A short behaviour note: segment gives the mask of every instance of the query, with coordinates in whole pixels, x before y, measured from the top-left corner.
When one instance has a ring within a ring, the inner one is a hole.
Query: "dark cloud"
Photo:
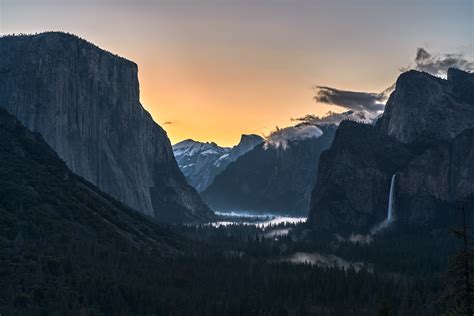
[[[384,109],[385,102],[389,94],[393,89],[393,85],[380,93],[364,92],[359,92],[343,90],[338,89],[325,86],[314,86],[315,94],[314,99],[318,102],[339,106],[349,110],[375,112],[380,111]]]
[[[323,116],[307,115],[303,117],[293,119],[291,120],[309,124],[318,125],[338,125],[344,120],[350,120],[370,124],[374,122],[378,117],[381,114],[377,112],[360,111],[356,111],[351,110],[340,113],[330,111]]]
[[[440,76],[444,76],[449,68],[455,68],[466,71],[470,71],[474,70],[474,63],[466,59],[463,54],[433,54],[429,53],[426,49],[422,48],[418,48],[417,53],[415,59],[415,64],[414,68],[418,70],[427,72],[434,75]]]
[[[368,123],[375,122],[384,110],[385,104],[389,96],[395,88],[395,83],[380,93],[368,92],[361,92],[342,90],[336,88],[324,86],[314,86],[315,95],[314,99],[318,102],[342,107],[348,110],[340,113],[330,111],[324,116],[307,115],[300,118],[292,119],[295,121],[319,125],[330,124],[338,124],[344,120],[351,120]],[[412,68],[439,76],[445,76],[449,68],[456,68],[467,71],[474,71],[474,62],[469,61],[461,54],[432,54],[423,48],[418,48],[414,62],[411,67],[401,69],[401,71],[406,71]]]
[[[383,91],[378,93],[370,92],[359,92],[343,90],[325,86],[318,86],[314,87],[315,93],[314,99],[318,102],[344,107],[347,111],[340,113],[330,111],[323,116],[307,115],[304,117],[293,119],[295,121],[304,122],[317,125],[338,124],[344,120],[351,120],[371,124],[380,116],[384,109],[386,101],[395,87],[395,83]]]
[[[171,121],[166,121],[162,124],[166,125],[170,125],[174,123]]]

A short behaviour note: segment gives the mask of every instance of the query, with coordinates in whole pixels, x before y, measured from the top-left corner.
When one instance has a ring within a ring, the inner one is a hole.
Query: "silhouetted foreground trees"
[[[437,315],[442,313],[444,307],[437,303],[443,284],[443,276],[446,267],[443,256],[449,249],[433,251],[437,241],[424,240],[413,235],[396,239],[396,233],[381,236],[370,245],[327,242],[324,236],[313,236],[298,240],[298,227],[294,228],[296,235],[278,239],[264,238],[255,233],[255,228],[239,226],[223,228],[175,228],[189,235],[206,239],[206,243],[187,241],[194,248],[163,257],[140,248],[132,247],[123,242],[85,240],[80,236],[71,237],[68,230],[56,229],[48,233],[34,234],[34,214],[22,211],[25,221],[21,223],[23,233],[8,236],[8,226],[0,226],[0,285],[0,313],[7,315],[67,314],[104,315]],[[276,260],[290,251],[309,249],[323,252],[331,247],[334,253],[349,260],[372,258],[375,272],[319,268],[305,264],[290,264]],[[211,243],[208,238],[215,238]]]
[[[447,305],[447,315],[473,315],[474,291],[473,287],[474,283],[474,252],[472,246],[474,242],[469,236],[469,232],[466,217],[466,211],[463,202],[462,209],[462,224],[461,228],[452,229],[452,233],[460,242],[461,248],[450,258],[449,269],[446,282],[446,288],[441,301]]]
[[[322,269],[304,265],[295,265],[284,263],[271,263],[246,257],[238,258],[215,254],[176,257],[157,260],[139,252],[123,252],[117,249],[110,249],[107,253],[100,252],[92,245],[78,245],[72,242],[70,251],[66,254],[38,251],[38,247],[45,246],[29,242],[29,248],[3,249],[0,259],[0,282],[4,285],[0,290],[0,312],[5,315],[20,314],[66,314],[83,312],[87,314],[124,315],[285,315],[293,314],[338,315],[374,315],[385,309],[396,315],[433,315],[436,310],[432,304],[435,293],[431,289],[437,286],[435,282],[421,278],[385,277],[363,271],[357,273],[353,270]]]
[[[22,221],[2,221],[0,227],[0,313],[6,315],[64,314],[107,315],[312,315],[438,315],[444,310],[437,302],[442,287],[447,255],[451,250],[435,240],[407,234],[401,237],[395,232],[375,239],[370,245],[346,243],[336,243],[326,236],[305,236],[294,226],[295,234],[276,239],[263,237],[257,228],[239,226],[223,228],[201,227],[175,227],[197,241],[186,241],[193,248],[161,256],[142,248],[132,247],[109,230],[97,240],[85,238],[71,230],[67,221],[47,222],[37,218],[38,209],[19,209],[15,211]],[[296,265],[282,262],[277,259],[296,251],[316,251],[335,254],[351,261],[365,261],[374,264],[374,272],[346,270],[335,268],[324,269],[302,264]],[[12,212],[0,207],[3,218]]]

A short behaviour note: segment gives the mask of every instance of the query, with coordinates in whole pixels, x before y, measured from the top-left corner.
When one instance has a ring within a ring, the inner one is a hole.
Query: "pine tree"
[[[447,286],[443,297],[443,301],[447,307],[447,315],[473,315],[473,304],[474,300],[472,287],[474,271],[473,266],[474,253],[472,249],[473,240],[469,238],[467,229],[465,208],[463,202],[462,207],[462,221],[463,223],[461,228],[451,230],[455,237],[462,242],[462,248],[454,254],[450,261],[447,282]]]

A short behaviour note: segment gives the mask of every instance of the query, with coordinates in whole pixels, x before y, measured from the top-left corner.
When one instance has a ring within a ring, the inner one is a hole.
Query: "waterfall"
[[[392,176],[391,183],[389,197],[388,208],[386,221],[389,223],[393,221],[393,219],[394,213],[393,215],[394,209],[394,189],[396,177],[396,173]]]
[[[395,192],[396,174],[393,174],[391,181],[391,183],[389,193],[389,200],[387,208],[387,215],[385,220],[375,226],[371,229],[371,234],[375,234],[381,230],[385,229],[390,226],[390,224],[394,221],[395,217],[394,210],[395,212]]]

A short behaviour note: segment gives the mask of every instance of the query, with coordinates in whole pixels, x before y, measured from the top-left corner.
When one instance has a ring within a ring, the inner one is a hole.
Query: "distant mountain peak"
[[[258,141],[262,142],[263,141],[263,137],[260,136],[255,134],[242,134],[240,139],[239,144],[243,143],[241,142],[252,141]]]
[[[181,170],[187,179],[188,183],[193,186],[199,191],[203,191],[212,183],[216,175],[223,171],[230,163],[236,160],[259,144],[263,142],[263,138],[257,135],[251,134],[249,135],[243,134],[238,144],[231,148],[218,146],[215,142],[203,142],[195,141],[191,139],[185,140],[174,145],[173,150],[176,159]]]

